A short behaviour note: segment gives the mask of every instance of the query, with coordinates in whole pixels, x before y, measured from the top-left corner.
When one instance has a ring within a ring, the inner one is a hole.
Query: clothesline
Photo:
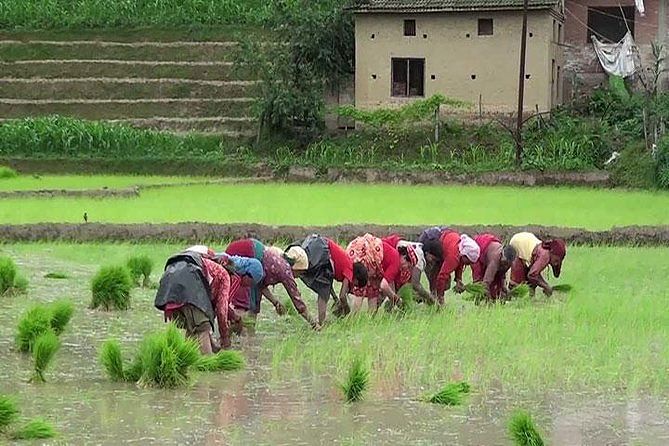
[[[638,21],[633,19],[634,23],[646,28],[652,28],[657,29],[660,27],[656,24],[652,24],[650,20]],[[608,13],[600,10],[596,10],[598,14],[612,18],[623,19],[627,19],[618,15]],[[578,3],[572,3],[582,9],[589,10],[588,6]],[[619,1],[617,7],[622,7]],[[567,10],[566,4],[564,9]],[[645,17],[647,16],[642,16]]]

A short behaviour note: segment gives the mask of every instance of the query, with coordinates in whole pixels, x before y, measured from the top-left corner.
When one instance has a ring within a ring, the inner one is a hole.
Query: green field
[[[185,186],[143,191],[138,198],[93,199],[87,198],[55,198],[3,199],[0,203],[0,223],[80,222],[85,211],[92,222],[142,223],[183,222],[193,221],[219,223],[246,222],[271,224],[324,225],[352,223],[407,224],[534,224],[602,229],[628,225],[669,225],[669,193],[577,188],[533,188],[454,186],[420,186],[341,184],[237,184]],[[81,183],[94,184],[98,180],[86,179]],[[128,181],[132,183],[140,182],[138,177]]]
[[[183,183],[199,181],[205,181],[207,178],[199,177],[148,176],[118,175],[105,175],[89,176],[67,175],[23,175],[13,178],[0,180],[0,191],[62,189],[72,190],[110,188],[124,188],[137,185],[145,185],[173,183]]]

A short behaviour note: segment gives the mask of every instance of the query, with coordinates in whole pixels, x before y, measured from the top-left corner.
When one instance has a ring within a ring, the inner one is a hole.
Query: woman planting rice
[[[449,229],[447,227],[435,226],[423,230],[419,236],[418,241],[423,247],[426,262],[425,267],[425,273],[429,283],[431,300],[434,300],[436,296],[436,277],[440,269],[442,253],[440,239],[442,234]],[[425,247],[430,245],[432,254],[431,255]]]
[[[306,305],[303,301],[290,265],[283,255],[283,251],[279,248],[263,246],[261,242],[254,239],[243,239],[230,244],[226,250],[226,254],[260,258],[265,276],[257,288],[259,292],[254,304],[254,296],[251,292],[250,311],[255,314],[259,313],[260,305],[260,295],[264,296],[273,303],[278,313],[282,314],[286,311],[268,287],[281,283],[284,287],[298,313],[315,329],[320,329],[319,325],[310,315]]]
[[[387,297],[395,304],[399,299],[395,292],[394,285],[399,275],[400,265],[400,257],[398,251],[387,243],[384,243],[381,239],[370,234],[366,234],[353,240],[347,248],[347,254],[353,263],[361,263],[367,271],[368,280],[366,286],[353,286],[352,291],[355,297],[354,302],[354,311],[359,311],[364,298],[368,299],[369,312],[375,312],[379,304]],[[382,298],[380,303],[378,297]]]
[[[400,272],[394,286],[398,290],[403,286],[410,283],[418,298],[417,300],[428,303],[433,303],[434,300],[431,295],[421,284],[421,276],[425,270],[426,262],[422,243],[418,243],[402,240],[399,235],[394,234],[383,239],[383,241],[389,244],[397,249],[400,256]]]
[[[229,256],[226,254],[221,254],[216,257],[217,262],[222,264],[231,263],[234,267],[235,277],[239,277],[240,285],[236,292],[231,292],[230,296],[231,324],[232,331],[241,335],[244,320],[255,320],[256,314],[249,311],[249,290],[258,286],[264,277],[264,273],[261,262],[256,259],[238,256]],[[243,299],[235,299],[241,295]],[[245,300],[242,296],[246,296]]]
[[[431,282],[431,292],[435,294],[437,301],[441,306],[444,302],[444,295],[451,285],[451,274],[455,273],[455,291],[459,293],[464,292],[464,284],[462,281],[463,270],[466,265],[470,265],[478,261],[480,253],[480,249],[477,243],[466,234],[462,234],[446,229],[442,234],[439,241],[432,239],[427,242],[424,246],[424,251],[427,258],[439,265],[438,272]]]
[[[493,234],[486,233],[477,235],[474,239],[480,249],[480,253],[478,261],[471,265],[473,282],[482,282],[485,286],[488,299],[498,299],[507,295],[508,291],[506,284],[506,274],[515,259],[517,255],[515,248],[508,246],[504,247],[499,239]]]
[[[295,276],[300,278],[304,284],[318,295],[318,319],[321,326],[325,321],[328,301],[330,296],[338,303],[340,312],[346,314],[349,310],[347,295],[352,287],[364,287],[367,283],[367,270],[361,262],[354,263],[347,255],[346,251],[331,239],[314,234],[307,237],[302,243],[289,246],[284,254],[291,265]],[[333,286],[334,281],[341,282],[339,299],[335,294]]]
[[[547,297],[552,295],[553,289],[545,280],[542,276],[542,271],[550,265],[556,278],[560,276],[562,264],[566,255],[566,245],[564,240],[559,239],[543,241],[538,238],[533,234],[528,232],[522,232],[514,235],[511,239],[509,243],[517,252],[517,258],[513,263],[511,269],[511,286],[527,283],[530,287],[531,294],[534,294],[537,287],[541,287]]]
[[[233,293],[240,284],[238,277],[231,281],[231,275],[223,266],[213,260],[213,250],[198,245],[168,259],[155,300],[155,307],[165,312],[165,321],[173,321],[186,331],[187,336],[197,339],[203,354],[213,353],[212,331],[214,326],[214,319],[217,319],[222,345],[225,349],[230,347],[229,319],[229,297],[232,289]]]

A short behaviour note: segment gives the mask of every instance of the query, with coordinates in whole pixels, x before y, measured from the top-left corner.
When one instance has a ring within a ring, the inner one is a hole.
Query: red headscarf
[[[555,239],[553,240],[545,241],[542,245],[544,248],[549,250],[551,254],[556,256],[560,261],[556,264],[551,264],[551,266],[553,273],[556,278],[560,276],[562,263],[566,255],[566,244],[564,240],[560,239]]]

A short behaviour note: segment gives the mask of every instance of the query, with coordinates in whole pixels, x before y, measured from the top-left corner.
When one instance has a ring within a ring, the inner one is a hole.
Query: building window
[[[416,21],[414,20],[404,20],[404,36],[416,36]]]
[[[486,36],[493,35],[493,19],[478,19],[478,35],[481,36]]]
[[[608,7],[588,8],[588,26],[587,41],[591,41],[591,36],[594,35],[600,40],[611,43],[617,43],[627,34],[628,28],[634,37],[634,26],[635,6],[629,6],[627,7]]]
[[[553,84],[555,83],[556,67],[556,63],[555,59],[552,59],[551,70],[551,83]]]
[[[424,96],[424,83],[425,63],[425,59],[392,58],[392,78],[391,95],[394,97],[420,97]]]
[[[562,24],[560,23],[558,23],[558,38],[557,42],[560,44],[561,44],[563,40],[562,37]]]

